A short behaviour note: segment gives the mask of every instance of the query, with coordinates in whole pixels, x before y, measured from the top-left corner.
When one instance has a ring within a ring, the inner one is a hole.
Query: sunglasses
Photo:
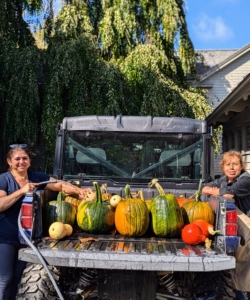
[[[17,147],[24,148],[25,148],[29,145],[25,144],[13,144],[8,146],[10,147],[8,148],[19,148]]]

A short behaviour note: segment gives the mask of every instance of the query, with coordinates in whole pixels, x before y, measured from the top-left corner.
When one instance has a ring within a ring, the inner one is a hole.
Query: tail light
[[[236,205],[233,203],[227,203],[225,207],[226,208],[225,225],[225,236],[226,252],[235,252],[238,246],[239,241],[238,234],[238,215],[236,209]]]
[[[26,194],[26,196],[24,197],[22,205],[21,204],[20,219],[21,226],[23,230],[23,231],[29,240],[30,240],[32,236],[33,218],[34,211],[33,194]],[[19,239],[22,244],[27,244],[22,235],[20,232],[20,230],[19,228],[18,235]]]

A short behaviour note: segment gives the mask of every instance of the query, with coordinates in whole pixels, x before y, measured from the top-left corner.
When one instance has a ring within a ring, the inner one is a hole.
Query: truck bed
[[[50,265],[59,266],[83,268],[136,270],[151,271],[179,271],[196,272],[213,271],[231,269],[235,268],[235,258],[226,254],[218,246],[212,246],[210,250],[201,245],[193,246],[185,244],[182,240],[176,239],[169,239],[153,237],[147,238],[129,238],[118,234],[100,235],[81,233],[76,233],[69,238],[61,240],[55,240],[47,238],[40,242],[37,246],[43,256]],[[30,248],[26,248],[19,251],[19,259],[34,263],[40,263],[36,253]],[[81,242],[85,238],[92,238],[92,240]]]

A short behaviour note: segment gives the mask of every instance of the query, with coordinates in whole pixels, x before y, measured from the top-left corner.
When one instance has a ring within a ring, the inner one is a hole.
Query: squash
[[[73,232],[73,227],[69,224],[64,224],[64,226],[66,230],[66,236],[70,236]]]
[[[62,191],[62,196],[64,201],[71,204],[72,205],[77,209],[80,204],[82,200],[78,198],[78,195],[76,195],[66,194],[65,191]]]
[[[63,223],[61,222],[54,222],[50,225],[49,230],[49,236],[54,239],[61,239],[65,237],[67,232],[65,227]]]
[[[115,217],[115,224],[117,231],[121,234],[125,236],[134,237],[139,237],[145,234],[148,228],[149,224],[149,215],[146,203],[139,198],[132,198],[130,192],[130,186],[127,184],[125,187],[125,200],[119,202],[116,208]]]
[[[218,232],[221,232],[218,230],[214,230],[214,226],[213,225],[208,223],[207,221],[200,219],[196,220],[191,224],[193,224],[198,225],[201,229],[204,235],[206,235],[208,238],[210,235],[214,235]]]
[[[117,195],[113,195],[110,199],[109,201],[111,206],[115,208],[116,208],[119,203],[119,202],[123,200],[121,196]]]
[[[153,179],[148,186],[152,187],[155,186],[160,194],[152,199],[151,205],[152,223],[152,227],[154,234],[158,236],[171,238],[173,237],[177,237],[181,234],[181,230],[184,224],[180,208],[178,204],[176,199],[173,194],[165,194],[164,190],[159,184],[157,179]]]
[[[205,246],[209,249],[211,245],[211,241],[206,237],[208,236],[204,235],[201,229],[198,225],[194,224],[187,224],[189,225],[185,225],[181,233],[181,237],[183,241],[184,242],[191,245],[197,245],[201,243],[205,242]]]
[[[138,193],[140,197],[141,200],[142,198],[143,202],[144,200],[147,206],[148,210],[149,213],[151,210],[151,205],[152,199],[148,199],[146,200],[144,199],[144,195],[142,190],[139,190]]]
[[[91,233],[106,233],[114,228],[114,210],[108,201],[102,201],[101,192],[100,188],[97,182],[92,182],[95,189],[96,198],[94,202],[90,201],[84,201],[79,205],[77,213],[77,223],[80,228],[86,232]]]
[[[200,200],[201,183],[202,181],[200,180],[199,188],[195,194],[195,201],[185,203],[182,208],[183,210],[182,212],[185,224],[193,223],[195,220],[202,219],[206,221],[211,224],[214,224],[215,216],[214,212],[211,206],[206,202]]]
[[[62,196],[63,198],[62,192],[58,192],[57,200],[53,200],[48,203],[44,206],[43,213],[43,218],[44,230],[45,228],[46,232],[52,223],[57,221],[61,222],[65,224],[69,224],[72,226],[74,225],[76,216],[76,211],[75,207],[71,205],[71,204],[64,201],[62,201]]]

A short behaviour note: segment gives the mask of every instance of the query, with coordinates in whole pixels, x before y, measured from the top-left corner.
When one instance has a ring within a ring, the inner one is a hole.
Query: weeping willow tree
[[[0,111],[5,120],[1,124],[1,132],[8,132],[9,140],[15,142],[21,141],[34,142],[41,131],[45,140],[45,147],[48,160],[47,166],[51,166],[53,156],[56,131],[56,125],[66,116],[94,114],[103,115],[135,115],[176,116],[204,119],[211,110],[201,90],[190,87],[187,81],[187,76],[195,76],[195,68],[196,58],[192,43],[189,37],[185,19],[184,0],[64,0],[58,14],[54,18],[53,7],[55,0],[5,0],[0,3],[0,44],[0,104],[4,109]],[[24,11],[29,12],[30,20],[24,19]],[[44,18],[35,21],[39,11]],[[29,22],[35,22],[35,26],[29,26]],[[33,33],[31,28],[41,29]]]

